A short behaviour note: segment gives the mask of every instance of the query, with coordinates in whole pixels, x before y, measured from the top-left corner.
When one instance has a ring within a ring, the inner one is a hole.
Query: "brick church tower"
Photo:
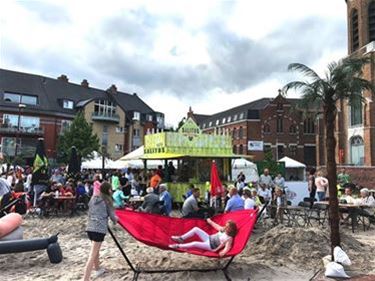
[[[370,92],[363,92],[364,100],[352,103],[351,105],[344,101],[337,104],[337,115],[335,133],[337,141],[337,153],[336,160],[338,165],[345,166],[366,167],[375,166],[375,99]],[[348,51],[348,56],[365,56],[371,58],[371,63],[367,65],[364,70],[363,78],[368,80],[375,84],[375,0],[346,0],[347,8]],[[317,166],[324,166],[326,157],[325,152],[324,136],[321,118],[318,123],[319,136],[317,136],[318,149],[317,154]]]

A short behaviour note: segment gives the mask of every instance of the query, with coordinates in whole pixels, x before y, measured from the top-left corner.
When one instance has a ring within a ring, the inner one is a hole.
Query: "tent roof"
[[[119,160],[123,161],[132,160],[137,160],[144,156],[144,146],[140,146],[140,147],[133,151],[120,158]]]
[[[295,160],[288,157],[284,157],[277,162],[285,162],[285,167],[288,168],[306,168],[306,165]]]

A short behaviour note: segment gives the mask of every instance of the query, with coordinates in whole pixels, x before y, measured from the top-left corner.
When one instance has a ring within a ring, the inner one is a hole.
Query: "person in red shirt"
[[[160,184],[162,179],[161,178],[155,170],[153,170],[152,173],[151,180],[150,178],[150,183],[149,187],[151,187],[155,189],[153,190],[158,190],[159,184]]]

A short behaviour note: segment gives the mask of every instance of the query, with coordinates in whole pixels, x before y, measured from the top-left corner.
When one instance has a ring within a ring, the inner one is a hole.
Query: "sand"
[[[229,273],[233,280],[310,280],[319,270],[323,270],[322,258],[329,253],[328,232],[318,228],[291,228],[280,226],[269,229],[260,225],[254,232],[247,246],[241,255],[237,256],[230,268]],[[74,217],[34,218],[28,217],[24,220],[25,238],[45,237],[59,232],[59,241],[63,252],[64,260],[59,264],[50,264],[46,251],[0,255],[0,280],[81,280],[90,248],[90,244],[85,232],[86,214]],[[191,255],[160,250],[156,248],[146,246],[138,242],[131,237],[117,225],[113,227],[114,232],[131,260],[145,267],[160,268],[215,266],[218,261]],[[352,235],[349,228],[344,228],[342,232],[343,249],[347,252],[353,263],[350,269],[353,274],[362,273],[375,273],[375,229],[365,232],[361,230]],[[109,271],[95,280],[132,280],[133,274],[123,259],[113,240],[108,233],[102,247],[101,254],[102,265]],[[184,273],[141,275],[138,280],[225,280],[223,272],[213,272],[209,273]]]

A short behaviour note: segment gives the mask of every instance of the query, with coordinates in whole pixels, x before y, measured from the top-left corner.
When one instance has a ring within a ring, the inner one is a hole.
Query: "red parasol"
[[[224,192],[222,184],[220,180],[217,168],[215,161],[212,161],[211,172],[211,178],[210,182],[211,186],[211,191],[210,189],[211,196],[221,195]]]

